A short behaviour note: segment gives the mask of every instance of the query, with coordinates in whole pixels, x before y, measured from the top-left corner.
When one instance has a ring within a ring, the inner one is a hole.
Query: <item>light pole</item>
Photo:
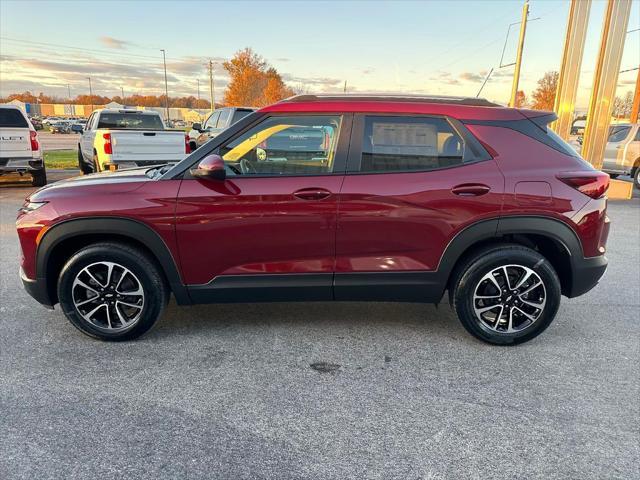
[[[91,106],[91,111],[93,111],[93,105],[92,90],[91,77],[87,77],[87,78],[89,82],[89,90]]]
[[[214,80],[213,61],[209,59],[208,67],[209,73],[210,93],[211,101],[210,110],[212,113],[215,109],[215,99],[214,84]]]
[[[68,89],[68,96],[69,100],[71,99],[70,86],[70,84],[67,85]]]
[[[124,105],[124,91],[122,85],[121,87],[121,98]]]
[[[168,87],[167,80],[166,59],[166,54],[165,49],[161,49],[160,51],[162,52],[163,56],[164,71],[165,87],[165,92],[166,102],[165,100],[166,111],[167,123],[170,119],[169,110],[169,106]]]

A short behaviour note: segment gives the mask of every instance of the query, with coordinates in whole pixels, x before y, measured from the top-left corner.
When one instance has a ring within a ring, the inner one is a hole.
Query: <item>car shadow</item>
[[[456,339],[468,337],[445,298],[440,305],[413,303],[372,302],[309,302],[218,304],[186,306],[178,306],[172,300],[159,324],[144,339],[160,339],[177,335],[217,336],[231,330],[236,334],[243,331],[249,334],[268,329],[316,330],[347,333],[351,330],[364,328],[378,330],[412,330],[421,335],[440,335]]]

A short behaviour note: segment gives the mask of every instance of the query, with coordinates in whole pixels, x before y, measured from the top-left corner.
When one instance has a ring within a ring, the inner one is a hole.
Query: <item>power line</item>
[[[103,49],[95,49],[82,47],[78,47],[60,44],[20,39],[13,38],[4,36],[0,36],[0,39],[12,42],[21,43],[43,47],[56,48],[61,48],[85,52],[98,53],[106,55],[145,58],[158,60],[157,56],[137,54],[125,52],[120,52]],[[166,57],[170,60],[181,60],[178,58]],[[206,57],[195,57],[195,59],[200,58],[204,59]]]

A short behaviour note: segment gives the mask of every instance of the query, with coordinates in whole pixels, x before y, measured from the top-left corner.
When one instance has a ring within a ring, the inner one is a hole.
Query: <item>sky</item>
[[[221,63],[243,47],[250,47],[278,70],[286,82],[297,90],[310,93],[342,92],[346,80],[348,92],[384,92],[476,96],[490,68],[495,69],[480,96],[502,103],[508,102],[514,67],[499,67],[506,38],[503,64],[514,62],[519,25],[513,26],[507,39],[508,25],[520,21],[523,0],[477,1],[254,1],[198,2],[170,0],[108,1],[58,1],[0,0],[0,96],[27,90],[65,97],[88,93],[90,76],[94,95],[164,94],[162,49],[166,49],[169,96],[197,95],[199,80],[201,98],[209,98],[206,62],[214,60],[216,100],[221,101],[228,79]],[[559,69],[569,6],[569,0],[530,0],[530,13],[524,52],[520,87],[529,97],[543,73]],[[595,0],[592,7],[576,110],[587,108],[606,1]],[[628,33],[621,69],[636,68],[640,62],[640,31]],[[618,94],[634,89],[637,71],[619,74]],[[634,0],[628,30],[640,29],[640,0]]]

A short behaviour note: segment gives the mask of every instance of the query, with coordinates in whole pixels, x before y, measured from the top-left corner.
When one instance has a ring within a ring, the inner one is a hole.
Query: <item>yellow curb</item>
[[[625,181],[611,179],[609,187],[607,193],[607,198],[612,199],[627,200],[632,198],[633,187],[633,183]]]

